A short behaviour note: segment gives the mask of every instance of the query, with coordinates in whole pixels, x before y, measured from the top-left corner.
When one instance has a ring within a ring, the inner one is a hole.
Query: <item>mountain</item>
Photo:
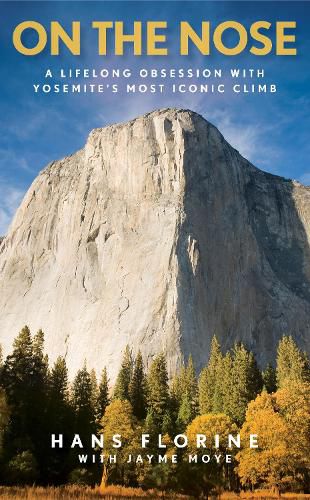
[[[187,110],[166,109],[153,112],[129,122],[92,130],[84,148],[71,156],[52,163],[39,174],[28,191],[0,248],[0,340],[6,353],[20,328],[27,323],[34,332],[42,327],[46,335],[46,348],[52,362],[59,355],[66,355],[71,376],[87,358],[88,366],[99,370],[106,364],[114,380],[126,344],[132,346],[134,353],[140,348],[147,364],[158,351],[166,351],[170,373],[191,353],[198,370],[207,361],[211,336],[216,335],[225,349],[239,339],[254,351],[261,365],[274,360],[276,345],[282,334],[292,334],[300,346],[309,351],[310,310],[310,189],[297,182],[284,179],[258,170],[229,145],[217,129],[197,114]]]

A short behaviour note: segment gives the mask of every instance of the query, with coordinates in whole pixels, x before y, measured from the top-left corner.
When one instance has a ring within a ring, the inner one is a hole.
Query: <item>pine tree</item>
[[[282,388],[292,382],[309,382],[310,378],[309,361],[305,353],[304,353],[299,349],[291,336],[283,336],[278,345],[276,373],[278,388]]]
[[[211,413],[212,409],[212,391],[209,385],[209,376],[208,367],[206,366],[200,371],[199,382],[199,409],[200,415]]]
[[[180,431],[183,431],[189,424],[193,419],[192,416],[192,407],[190,398],[187,391],[186,391],[182,398],[180,407],[179,408],[177,420],[177,426]]]
[[[178,414],[182,400],[182,393],[180,387],[180,378],[179,374],[175,374],[171,382],[170,387],[170,405],[172,420],[177,423]]]
[[[10,413],[5,392],[1,387],[0,390],[0,457],[1,457],[3,450],[3,442],[4,434],[9,422],[9,419]]]
[[[91,383],[92,387],[92,405],[96,413],[97,404],[98,398],[98,386],[96,373],[95,369],[92,369],[90,372]]]
[[[43,329],[40,329],[33,338],[32,345],[33,350],[33,354],[38,357],[38,358],[43,360],[44,354],[43,356],[44,340],[44,334],[42,330]]]
[[[11,424],[9,429],[11,445],[14,446],[14,440],[17,439],[28,431],[27,427],[28,415],[29,411],[28,404],[28,395],[32,370],[32,341],[29,328],[25,326],[13,342],[13,353],[7,356],[3,366],[2,377],[2,383],[7,396],[8,403],[12,409]]]
[[[79,370],[73,382],[72,391],[72,398],[71,402],[75,416],[75,433],[79,434],[83,443],[84,442],[90,446],[89,436],[95,432],[95,409],[93,405],[93,386],[90,374],[87,369],[85,362],[83,368]],[[87,448],[87,446],[83,445]]]
[[[149,410],[146,416],[144,424],[144,432],[148,434],[150,434],[150,436],[155,435],[157,429],[156,428],[154,416],[152,411],[150,410]]]
[[[180,372],[174,376],[171,384],[170,393],[170,412],[173,420],[177,422],[180,429],[184,428],[184,423],[189,418],[192,420],[197,414],[199,409],[198,386],[197,379],[192,358],[192,356],[190,356],[187,363],[181,367]],[[190,416],[185,418],[185,414],[189,413]]]
[[[189,422],[195,418],[198,412],[199,405],[198,398],[198,386],[192,357],[190,356],[187,364],[181,370],[179,374],[174,381],[171,390],[171,397],[173,409],[176,409],[176,421],[180,431],[184,429],[189,423]]]
[[[208,365],[202,370],[199,381],[199,400],[200,414],[216,413],[221,412],[223,408],[222,393],[222,368],[223,356],[221,352],[220,345],[214,335],[211,342],[210,355]]]
[[[97,420],[100,421],[104,415],[105,411],[107,407],[110,403],[109,394],[109,382],[106,368],[104,368],[102,372],[100,381],[98,389],[98,395],[97,402],[96,406]]]
[[[68,372],[65,359],[60,356],[55,362],[51,370],[49,383],[48,400],[48,434],[63,434],[64,443],[70,442],[72,438],[72,424],[74,415],[70,403],[69,397]],[[47,472],[44,480],[59,483],[65,482],[70,465],[68,458],[70,454],[70,449],[65,446],[61,449],[54,449],[51,454],[47,452]]]
[[[167,409],[164,414],[163,417],[161,429],[162,434],[170,436],[173,434],[174,428],[173,422],[171,417],[171,413],[169,409]]]
[[[48,359],[47,355],[44,355],[44,334],[42,330],[39,330],[33,338],[32,345],[33,350],[32,351],[33,369],[32,378],[32,382],[34,390],[34,401],[35,407],[33,408],[35,411],[40,413],[40,407],[45,406],[46,408],[47,398],[48,376]]]
[[[46,448],[49,444],[47,420],[48,392],[49,379],[48,368],[48,359],[47,355],[44,355],[44,334],[42,330],[40,330],[33,336],[32,347],[32,373],[29,381],[30,385],[29,402],[32,409],[31,426],[30,430],[35,448],[35,455],[41,468],[42,474],[44,469],[46,456]]]
[[[178,397],[180,402],[182,397],[187,388],[187,379],[186,366],[185,362],[183,366],[182,364],[180,371],[176,377],[176,382],[175,380],[176,386],[176,394]]]
[[[239,425],[243,423],[245,416],[247,405],[262,389],[262,379],[261,374],[258,368],[253,354],[246,349],[242,343],[236,343],[232,350],[232,366],[229,375],[227,372],[223,378],[224,382],[227,386],[225,390],[224,403],[224,411],[229,416]]]
[[[170,387],[170,402],[171,414],[174,421],[177,421],[178,415],[179,410],[182,403],[182,399],[184,394],[186,390],[186,369],[185,365],[182,365],[180,371],[174,375]]]
[[[24,436],[26,441],[31,424],[30,420],[33,412],[31,399],[32,386],[31,382],[33,373],[33,348],[31,336],[29,328],[25,326],[13,342],[13,352],[7,357],[3,366],[2,381],[6,392],[9,405],[12,409],[10,431],[10,439],[12,444],[15,439],[19,441]]]
[[[57,428],[57,432],[63,430],[64,430],[64,424],[67,419],[69,411],[69,400],[68,377],[68,372],[65,359],[60,356],[55,362],[50,374],[49,393],[49,411],[53,424],[53,428]]]
[[[129,388],[132,376],[133,368],[133,361],[131,352],[129,347],[127,344],[124,354],[120,370],[118,374],[114,390],[113,398],[123,400],[130,400],[129,392]]]
[[[165,357],[163,354],[159,354],[153,361],[151,365],[147,379],[147,396],[148,410],[152,415],[155,425],[159,431],[161,430],[165,413],[169,410],[169,396],[168,377]]]
[[[191,414],[191,421],[197,416],[199,407],[198,386],[197,379],[193,362],[192,356],[190,354],[188,361],[185,371],[185,391],[188,395],[189,400],[190,404]]]
[[[11,417],[6,439],[9,444],[7,450],[9,455],[13,455],[16,450],[33,450],[43,475],[44,472],[46,449],[49,444],[47,420],[48,365],[43,351],[44,343],[44,333],[40,330],[32,340],[29,328],[25,326],[14,341],[12,354],[7,357],[3,366],[2,380],[11,411]]]
[[[144,372],[144,368],[142,356],[140,351],[139,351],[135,360],[134,368],[132,376],[129,387],[129,399],[132,406],[133,414],[138,420],[144,419],[146,415],[146,381]]]
[[[231,399],[232,383],[233,361],[233,357],[229,350],[223,357],[221,365],[221,375],[219,384],[220,386],[222,404],[222,408],[221,412],[227,415],[230,415],[229,411],[229,407]]]
[[[275,368],[272,367],[272,365],[268,364],[265,369],[262,373],[263,383],[264,387],[268,393],[272,393],[276,391],[277,385],[276,376],[276,372]]]

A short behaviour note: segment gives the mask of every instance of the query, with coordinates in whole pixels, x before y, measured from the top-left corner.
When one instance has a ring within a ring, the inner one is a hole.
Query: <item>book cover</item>
[[[4,498],[250,498],[309,498],[310,372],[309,368],[310,294],[310,173],[309,161],[310,3],[303,1],[0,1],[0,67],[0,345],[0,495]]]

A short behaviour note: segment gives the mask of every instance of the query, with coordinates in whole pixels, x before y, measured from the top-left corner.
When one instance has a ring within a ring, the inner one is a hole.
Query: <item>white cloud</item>
[[[16,187],[5,182],[0,182],[0,236],[6,234],[9,225],[23,197],[24,193],[22,189]]]

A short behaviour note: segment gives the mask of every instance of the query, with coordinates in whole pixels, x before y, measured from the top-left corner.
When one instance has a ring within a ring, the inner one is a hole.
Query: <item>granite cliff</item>
[[[211,335],[216,334],[225,349],[236,340],[242,340],[254,351],[260,364],[274,360],[276,344],[283,333],[292,334],[302,348],[309,350],[310,310],[310,189],[299,184],[258,170],[229,145],[217,129],[197,114],[186,110],[165,109],[150,113],[127,123],[114,125],[92,131],[84,148],[71,156],[52,163],[39,174],[28,191],[0,247],[0,341],[7,353],[20,328],[27,323],[33,331],[42,327],[46,335],[46,348],[52,362],[58,355],[66,355],[71,376],[87,358],[88,366],[99,370],[106,364],[114,380],[125,345],[130,344],[135,352],[140,348],[147,363],[158,351],[165,350],[171,373],[191,352],[198,370],[207,361]]]

